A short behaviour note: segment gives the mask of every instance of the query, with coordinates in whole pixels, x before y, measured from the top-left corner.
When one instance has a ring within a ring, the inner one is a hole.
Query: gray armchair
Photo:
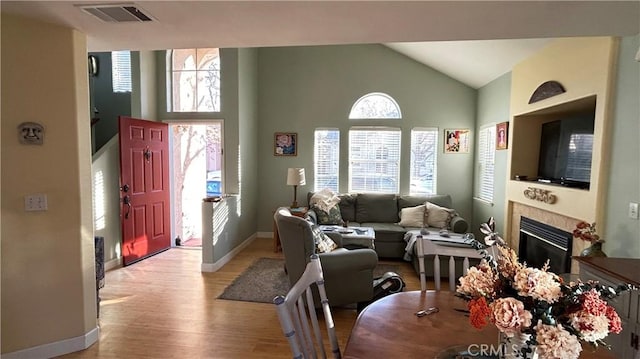
[[[339,235],[331,237],[339,247],[328,253],[319,253],[324,276],[326,293],[331,306],[339,306],[354,303],[367,302],[373,298],[373,270],[379,261],[376,252],[371,249],[363,249],[349,250],[341,248],[341,239]],[[274,216],[285,259],[285,263],[291,287],[298,280],[304,271],[311,255],[315,252],[315,244],[312,232],[312,224],[307,220],[292,215],[287,207],[281,207],[275,212]]]

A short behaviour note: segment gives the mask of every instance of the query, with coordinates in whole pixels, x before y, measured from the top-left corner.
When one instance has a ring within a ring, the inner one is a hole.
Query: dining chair
[[[313,254],[302,275],[285,296],[276,296],[273,301],[276,306],[277,312],[284,336],[288,339],[294,358],[315,358],[319,357],[327,358],[322,335],[319,324],[312,292],[314,282],[318,290],[332,355],[337,359],[341,358],[341,354],[336,336],[335,327],[324,286],[324,280],[320,260],[318,254]]]

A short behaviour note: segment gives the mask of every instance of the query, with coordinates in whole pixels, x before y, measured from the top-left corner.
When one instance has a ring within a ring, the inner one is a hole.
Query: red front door
[[[122,246],[123,264],[127,265],[167,249],[171,246],[170,234],[169,167],[168,124],[143,120],[120,116],[119,118],[121,207],[122,237]]]

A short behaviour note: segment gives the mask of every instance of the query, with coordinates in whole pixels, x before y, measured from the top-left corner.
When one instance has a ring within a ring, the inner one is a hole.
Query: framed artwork
[[[297,133],[277,132],[274,135],[274,156],[297,156]]]
[[[444,153],[469,153],[470,149],[470,129],[445,129],[444,132],[445,136],[444,145]]]
[[[496,126],[496,150],[504,150],[508,148],[508,122],[501,122],[503,123],[498,123]]]

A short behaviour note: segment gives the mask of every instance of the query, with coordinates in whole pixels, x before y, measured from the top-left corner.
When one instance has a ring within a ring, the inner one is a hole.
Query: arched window
[[[168,83],[169,83],[169,111],[178,112],[220,112],[220,57],[218,48],[199,48],[197,49],[179,49],[169,50],[170,56]]]
[[[384,93],[374,92],[365,95],[358,99],[353,105],[349,115],[349,119],[401,119],[402,117],[400,108],[396,101],[390,96]]]

